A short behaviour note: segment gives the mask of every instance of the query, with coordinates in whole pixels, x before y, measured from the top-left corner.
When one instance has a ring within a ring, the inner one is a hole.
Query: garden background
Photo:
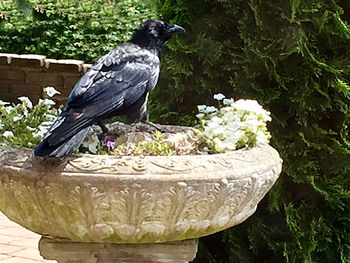
[[[271,112],[273,121],[269,126],[272,137],[271,143],[280,153],[284,161],[283,173],[275,186],[259,205],[257,212],[245,222],[233,228],[200,240],[200,249],[195,262],[211,263],[246,262],[350,262],[350,85],[350,2],[346,0],[288,0],[215,0],[211,1],[161,0],[138,1],[134,0],[109,1],[97,0],[70,1],[66,0],[1,0],[0,5],[0,53],[36,53],[52,58],[72,58],[91,63],[116,46],[128,40],[134,30],[147,18],[157,18],[176,23],[186,28],[187,33],[176,37],[169,42],[162,57],[162,72],[158,86],[152,94],[149,107],[151,120],[155,122],[191,125],[195,124],[196,104],[214,104],[213,94],[220,92],[229,97],[255,99]]]

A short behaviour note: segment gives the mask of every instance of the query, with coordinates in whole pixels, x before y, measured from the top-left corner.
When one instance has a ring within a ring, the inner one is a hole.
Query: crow
[[[66,105],[45,136],[34,151],[34,156],[44,157],[62,158],[74,152],[79,146],[87,134],[91,125],[96,124],[102,125],[101,121],[107,118],[124,115],[130,122],[148,121],[147,102],[148,95],[156,86],[160,70],[160,54],[164,44],[174,33],[186,31],[181,26],[174,24],[169,24],[159,20],[147,20],[140,29],[136,30],[128,43],[121,45],[96,61],[93,65],[76,84],[67,99]]]

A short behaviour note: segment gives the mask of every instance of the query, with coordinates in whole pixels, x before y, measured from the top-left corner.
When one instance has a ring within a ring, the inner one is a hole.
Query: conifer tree
[[[186,28],[187,32],[168,45],[171,50],[164,61],[161,85],[153,95],[153,116],[159,116],[157,120],[167,122],[171,119],[181,123],[191,123],[197,104],[213,104],[212,95],[220,91],[228,97],[256,99],[271,111],[273,120],[269,128],[272,134],[272,144],[280,153],[284,161],[283,173],[272,190],[260,204],[256,213],[244,223],[224,232],[201,239],[201,249],[196,262],[338,262],[350,262],[350,141],[349,132],[350,122],[350,5],[348,1],[309,0],[303,1],[296,0],[286,1],[230,0],[210,1],[160,0],[159,9],[165,20],[178,23]]]

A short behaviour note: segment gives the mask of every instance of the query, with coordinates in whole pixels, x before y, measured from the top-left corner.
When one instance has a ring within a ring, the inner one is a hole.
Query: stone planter
[[[52,251],[62,249],[63,244],[73,242],[79,245],[90,243],[98,247],[100,242],[108,246],[113,253],[106,252],[94,254],[95,262],[188,262],[196,256],[196,241],[185,241],[194,249],[189,257],[173,261],[155,260],[154,254],[149,261],[140,259],[117,261],[121,254],[117,250],[135,247],[142,250],[150,244],[163,243],[158,245],[171,246],[175,244],[183,245],[182,240],[194,239],[217,232],[241,223],[255,212],[258,203],[270,189],[280,174],[282,162],[276,150],[267,144],[256,148],[240,150],[223,154],[183,156],[148,156],[144,157],[132,156],[123,157],[86,155],[69,157],[62,163],[53,165],[34,159],[30,149],[8,148],[0,152],[0,210],[12,220],[31,230],[44,236],[54,237],[55,240],[44,239],[41,243],[41,253],[47,258],[52,259]],[[89,262],[86,258],[81,261],[72,259],[72,254],[68,260],[63,259],[58,262]],[[104,253],[112,256],[110,261],[101,258]],[[91,249],[85,246],[88,254],[92,255]],[[77,252],[85,249],[77,247]],[[146,245],[131,245],[141,243]]]

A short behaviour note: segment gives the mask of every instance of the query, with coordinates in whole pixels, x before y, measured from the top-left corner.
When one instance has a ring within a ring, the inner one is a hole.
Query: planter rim
[[[53,164],[42,159],[33,157],[32,149],[26,148],[10,147],[0,151],[0,171],[17,171],[14,175],[24,176],[31,178],[39,177],[43,180],[48,181],[57,180],[78,180],[82,177],[86,178],[88,176],[90,180],[101,178],[105,180],[113,180],[117,178],[125,180],[145,180],[188,181],[193,180],[226,178],[227,177],[241,179],[252,174],[258,174],[262,171],[273,169],[281,170],[282,160],[276,150],[269,145],[266,144],[251,148],[246,148],[230,152],[213,154],[199,155],[152,156],[124,156],[80,154],[68,157],[61,163],[57,164]]]
[[[97,156],[92,155],[72,156],[62,163],[53,165],[34,157],[31,149],[17,148],[0,149],[0,210],[12,220],[41,235],[70,240],[76,242],[119,243],[148,243],[174,241],[196,238],[214,233],[241,223],[254,213],[258,204],[277,180],[282,168],[282,161],[277,151],[268,145],[221,154],[189,156],[137,156],[118,158],[103,155]]]

